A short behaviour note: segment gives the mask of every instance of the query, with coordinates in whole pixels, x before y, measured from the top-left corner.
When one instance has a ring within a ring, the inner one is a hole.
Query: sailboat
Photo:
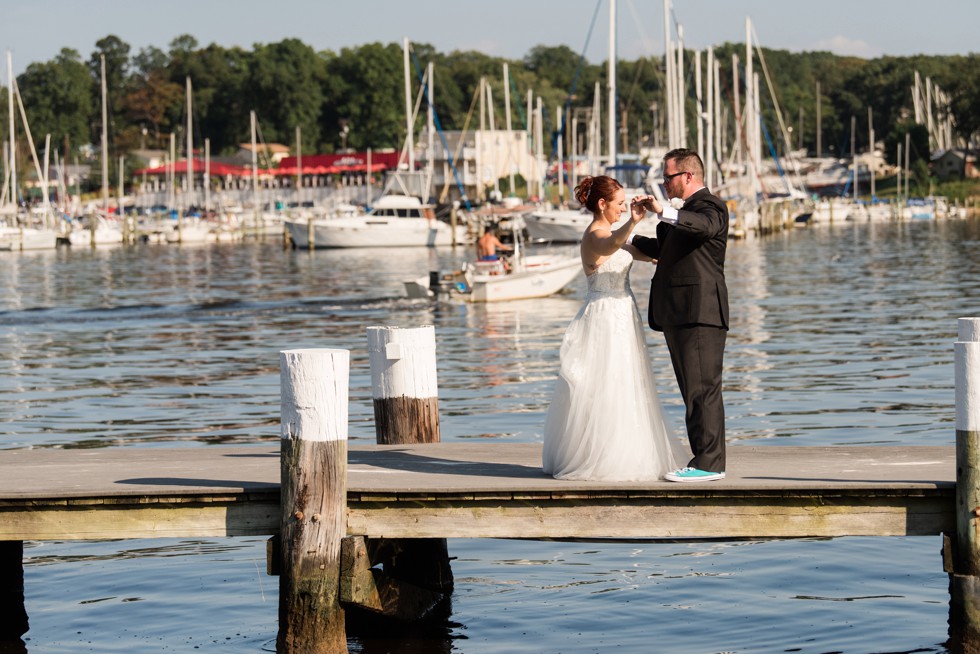
[[[108,205],[108,130],[105,69],[105,56],[100,54],[101,74],[102,130],[101,139],[102,195],[102,209],[101,214],[97,211],[92,211],[86,218],[87,224],[76,226],[69,234],[70,245],[77,246],[116,245],[124,242],[121,226],[116,222],[110,220]]]
[[[58,245],[63,235],[53,227],[54,217],[48,199],[46,178],[42,173],[22,102],[13,74],[12,55],[8,50],[6,59],[8,79],[9,138],[8,167],[10,197],[3,204],[3,214],[9,217],[0,228],[0,250],[24,250],[53,249]],[[15,142],[15,125],[14,102],[16,98],[38,178],[41,182],[43,199],[41,208],[25,215],[17,211],[16,200],[17,196]]]
[[[615,107],[616,103],[616,0],[609,0],[609,58],[607,75],[608,79],[607,144],[608,148],[607,161],[603,174],[613,177],[623,184],[628,206],[631,198],[637,195],[654,195],[661,204],[666,204],[667,200],[651,167],[646,164],[619,164],[616,143],[617,128]],[[525,217],[527,231],[532,240],[559,243],[580,241],[593,216],[590,211],[583,207],[578,209],[562,208],[540,209],[529,212]],[[600,85],[597,81],[595,85],[589,144],[591,168],[598,169],[601,102]],[[647,236],[654,236],[658,220],[652,216],[635,227],[635,233]],[[557,146],[559,183],[563,173],[560,139]],[[623,224],[628,216],[613,225],[614,229]],[[574,171],[574,156],[572,167]]]
[[[408,61],[410,44],[407,37],[404,41],[405,75],[405,95],[407,126],[405,151],[407,158],[407,171],[397,171],[389,176],[385,189],[369,210],[335,216],[283,222],[294,246],[300,248],[421,247],[452,245],[473,241],[467,224],[451,224],[437,218],[434,207],[421,199],[429,196],[432,176],[431,164],[429,171],[416,171],[413,138],[413,118]]]

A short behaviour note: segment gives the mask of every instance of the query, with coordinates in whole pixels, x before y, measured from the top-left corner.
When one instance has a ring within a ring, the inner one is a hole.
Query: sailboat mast
[[[740,172],[744,162],[743,147],[743,131],[742,115],[740,93],[739,72],[738,68],[739,62],[737,53],[732,52],[732,78],[733,82],[732,86],[734,102],[733,101],[735,127],[734,134],[734,140],[735,156]]]
[[[678,147],[687,147],[686,105],[685,101],[686,95],[686,91],[684,81],[684,64],[683,25],[677,25],[677,63],[674,70],[676,89],[675,98],[676,110],[678,118],[677,129]]]
[[[706,181],[709,188],[714,188],[714,160],[715,118],[714,99],[716,90],[715,81],[715,71],[716,67],[713,48],[708,47],[706,60],[707,66],[706,74],[707,96],[707,103],[705,115],[707,120],[706,131],[706,151],[704,155]]]
[[[434,64],[430,61],[427,68],[427,120],[428,142],[428,163],[427,167],[429,180],[430,185],[434,176],[435,158],[435,135],[434,112]]]
[[[816,143],[816,156],[821,159],[822,156],[822,144],[821,121],[821,101],[820,82],[816,82],[816,105],[815,109]]]
[[[211,207],[210,198],[210,142],[209,138],[205,138],[204,142],[205,156],[205,167],[203,183],[205,199],[205,210],[206,214],[210,214]]]
[[[513,163],[511,160],[511,156],[513,140],[511,106],[509,68],[508,63],[504,61],[503,66],[504,96],[505,100],[505,118],[507,134],[507,149],[508,155],[507,164],[509,171],[509,195],[515,196],[515,180]]]
[[[758,123],[754,101],[755,96],[753,88],[754,80],[752,43],[750,18],[746,17],[745,26],[746,30],[745,95],[745,128],[747,152],[747,157],[752,167],[757,170],[757,166],[759,154],[756,148],[756,140],[755,136]]]
[[[617,112],[616,93],[616,0],[610,0],[609,27],[608,81],[608,141],[609,165],[615,166],[617,162],[616,116]]]
[[[259,218],[258,181],[256,122],[256,114],[254,110],[250,110],[250,117],[251,140],[252,176],[253,204],[253,216],[254,226],[258,229]]]
[[[559,134],[557,141],[557,170],[558,192],[558,200],[559,204],[564,204],[564,169],[563,140]],[[556,109],[556,125],[560,125],[562,117],[562,109],[559,105]]]
[[[108,154],[107,131],[107,96],[106,77],[105,56],[100,54],[101,80],[101,95],[102,109],[101,113],[102,123],[101,147],[102,167],[102,192],[104,217],[108,217]]]
[[[702,85],[701,52],[698,50],[694,52],[695,60],[695,92],[697,108],[697,152],[704,157],[704,115]]]
[[[9,149],[8,153],[9,159],[10,189],[10,196],[11,202],[15,207],[17,203],[16,182],[15,132],[14,103],[14,83],[11,52],[8,49],[6,56],[8,83],[9,127]]]
[[[673,47],[670,35],[670,0],[664,0],[664,32],[665,54],[665,98],[667,122],[667,141],[668,149],[676,148],[676,133],[675,126],[676,118],[674,104],[674,100]]]
[[[870,176],[870,187],[871,201],[875,202],[875,172],[872,167],[875,157],[875,139],[872,114],[872,109],[869,105],[868,110],[869,138],[869,160],[868,165]]]
[[[193,201],[194,187],[194,168],[192,138],[192,88],[190,76],[186,76],[186,112],[187,116],[186,143],[186,175],[188,198],[188,205]]]
[[[857,177],[858,173],[858,165],[856,153],[856,116],[851,116],[851,154],[853,170],[852,173],[852,199],[856,202],[858,198],[858,181]]]
[[[415,167],[413,134],[412,105],[410,76],[409,61],[409,38],[403,37],[403,58],[406,120],[406,144],[408,167],[409,172],[414,171]]]

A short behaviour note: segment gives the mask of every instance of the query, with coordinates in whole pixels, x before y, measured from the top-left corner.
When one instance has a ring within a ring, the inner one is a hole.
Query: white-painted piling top
[[[311,441],[346,441],[348,436],[349,370],[349,351],[341,349],[295,349],[280,351],[281,419],[281,438]]]
[[[980,431],[980,318],[958,318],[958,329],[959,341],[954,344],[955,362],[956,425],[957,431]]]
[[[980,341],[980,317],[967,317],[958,319],[958,340],[961,342],[976,342]]]
[[[436,347],[434,326],[428,325],[415,328],[405,328],[386,326],[373,326],[367,328],[368,345],[372,380],[373,399],[407,398],[420,399],[436,398],[438,394],[436,367]]]

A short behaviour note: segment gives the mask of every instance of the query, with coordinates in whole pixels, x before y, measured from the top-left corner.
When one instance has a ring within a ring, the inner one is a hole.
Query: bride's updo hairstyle
[[[623,187],[616,179],[601,174],[600,176],[585,176],[574,190],[576,200],[583,206],[594,213],[598,212],[598,203],[600,199],[610,202],[614,194]]]

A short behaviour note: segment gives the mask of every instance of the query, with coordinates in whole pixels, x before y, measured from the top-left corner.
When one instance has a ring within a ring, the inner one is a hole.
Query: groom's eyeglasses
[[[693,174],[688,171],[683,171],[676,173],[670,175],[666,174],[663,175],[663,182],[665,185],[670,182],[674,178],[686,174]]]

